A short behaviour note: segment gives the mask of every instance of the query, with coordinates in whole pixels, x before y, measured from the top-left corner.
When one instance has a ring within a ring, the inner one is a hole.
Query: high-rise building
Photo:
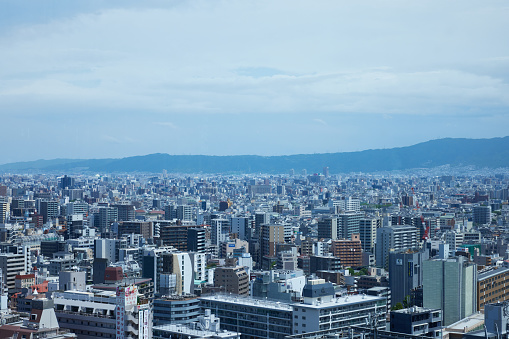
[[[132,234],[138,234],[142,235],[146,239],[153,239],[154,235],[154,227],[153,222],[149,221],[123,221],[118,223],[118,236],[121,237],[125,235]]]
[[[475,206],[473,209],[473,218],[474,224],[478,224],[482,225],[491,223],[491,206]]]
[[[418,238],[417,236],[418,232],[417,228],[410,226],[388,226],[377,229],[376,252],[376,266],[388,269],[389,261],[389,253],[391,250],[396,251],[417,248],[418,242]]]
[[[63,189],[70,189],[74,188],[75,184],[75,179],[66,175],[60,179],[60,187]]]
[[[364,215],[358,212],[352,211],[342,213],[338,214],[338,238],[346,239],[350,239],[353,234],[359,234],[359,226],[360,220]]]
[[[377,226],[377,218],[366,217],[359,220],[359,230],[361,245],[364,252],[374,253],[375,251],[376,234]]]
[[[276,254],[276,245],[278,244],[285,243],[285,225],[261,225],[261,230],[260,234],[261,238],[260,240],[261,248],[261,256],[267,256],[274,257]]]
[[[16,276],[22,274],[26,272],[26,264],[27,260],[25,254],[4,253],[0,253],[0,267],[2,274],[3,279],[3,283],[6,288],[9,292],[14,292],[15,288],[15,280]]]
[[[331,250],[334,256],[339,258],[342,266],[344,267],[358,267],[362,266],[362,252],[361,243],[360,239],[359,234],[352,234],[351,240],[338,240],[332,241]]]
[[[177,218],[176,213],[176,209],[174,205],[168,205],[166,206],[165,207],[165,219],[168,220],[172,220]]]
[[[478,272],[477,285],[477,310],[480,311],[484,309],[486,305],[501,302],[509,301],[509,268],[505,267],[501,268],[491,267]]]
[[[329,171],[329,167],[324,167],[323,170],[323,174],[325,177],[329,177],[330,175]]]
[[[476,312],[477,298],[477,269],[475,264],[471,263],[463,256],[453,258],[428,260],[423,262],[423,306],[426,308],[441,309],[443,312],[443,325],[447,326],[464,318]]]
[[[40,202],[40,209],[41,209],[40,213],[43,217],[43,223],[49,222],[47,221],[50,220],[57,218],[59,214],[59,208],[58,201],[49,201],[45,200]]]
[[[338,217],[333,216],[330,216],[326,217],[322,217],[322,218],[318,220],[318,238],[337,240],[339,238],[338,235]]]
[[[412,294],[417,288],[422,287],[423,281],[423,272],[422,267],[424,261],[429,259],[429,254],[427,250],[421,251],[409,249],[389,253],[389,286],[391,290],[391,300],[393,305],[399,302],[403,304],[403,303],[406,298],[408,303],[410,303]]]
[[[4,201],[0,201],[0,223],[5,223],[5,222],[7,218],[9,208],[9,204],[8,203]]]
[[[117,209],[117,221],[131,221],[135,219],[135,210],[134,205],[128,204],[115,204],[110,206]]]
[[[193,252],[204,253],[205,253],[205,239],[206,235],[205,228],[203,227],[191,227],[187,229],[187,251]]]
[[[110,228],[111,223],[112,223],[118,220],[118,211],[116,208],[112,207],[100,207],[98,213],[94,215],[94,226],[98,228],[101,232],[105,232],[109,230]]]
[[[236,233],[238,237],[242,240],[246,240],[246,231],[249,227],[250,222],[249,218],[245,217],[232,217],[231,220],[231,231],[232,233]]]
[[[193,219],[192,207],[188,205],[178,205],[176,209],[176,218],[183,221],[192,221]]]

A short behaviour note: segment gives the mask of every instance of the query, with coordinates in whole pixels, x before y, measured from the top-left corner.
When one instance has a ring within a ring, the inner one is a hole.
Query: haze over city
[[[509,96],[509,45],[507,39],[509,9],[505,1],[350,2],[338,1],[115,1],[60,2],[53,1],[1,1],[0,11],[0,114],[2,121],[1,141],[5,146],[0,163],[41,159],[121,157],[153,153],[223,155],[251,154],[266,155],[355,151],[364,149],[398,147],[443,137],[489,138],[507,135]]]

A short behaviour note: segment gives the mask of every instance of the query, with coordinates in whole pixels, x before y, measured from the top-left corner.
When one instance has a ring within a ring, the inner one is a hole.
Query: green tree
[[[394,311],[395,310],[399,310],[404,308],[403,304],[400,302],[397,303],[390,309]]]

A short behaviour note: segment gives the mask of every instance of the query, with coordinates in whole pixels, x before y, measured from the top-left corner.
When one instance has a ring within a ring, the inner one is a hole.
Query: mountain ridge
[[[172,155],[165,153],[157,153],[121,158],[91,159],[60,159],[19,162],[0,165],[0,172],[57,172],[70,171],[106,173],[104,172],[160,172],[165,169],[169,172],[180,173],[287,173],[292,168],[296,170],[307,169],[310,173],[321,172],[324,166],[330,167],[330,173],[369,172],[400,170],[416,168],[431,168],[445,165],[458,166],[472,166],[494,168],[509,167],[509,136],[486,139],[448,138],[431,140],[413,145],[387,149],[369,149],[361,151],[349,152],[302,154],[274,156],[246,155],[221,156],[209,155]]]

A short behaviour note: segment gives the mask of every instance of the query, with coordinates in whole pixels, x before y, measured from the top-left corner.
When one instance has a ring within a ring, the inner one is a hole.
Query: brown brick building
[[[477,283],[477,311],[483,310],[485,304],[501,302],[509,300],[509,268],[489,268],[478,272]]]
[[[338,240],[332,241],[331,249],[334,256],[340,258],[341,263],[343,267],[358,267],[362,266],[362,250],[360,238],[360,234],[352,234],[352,240]]]

